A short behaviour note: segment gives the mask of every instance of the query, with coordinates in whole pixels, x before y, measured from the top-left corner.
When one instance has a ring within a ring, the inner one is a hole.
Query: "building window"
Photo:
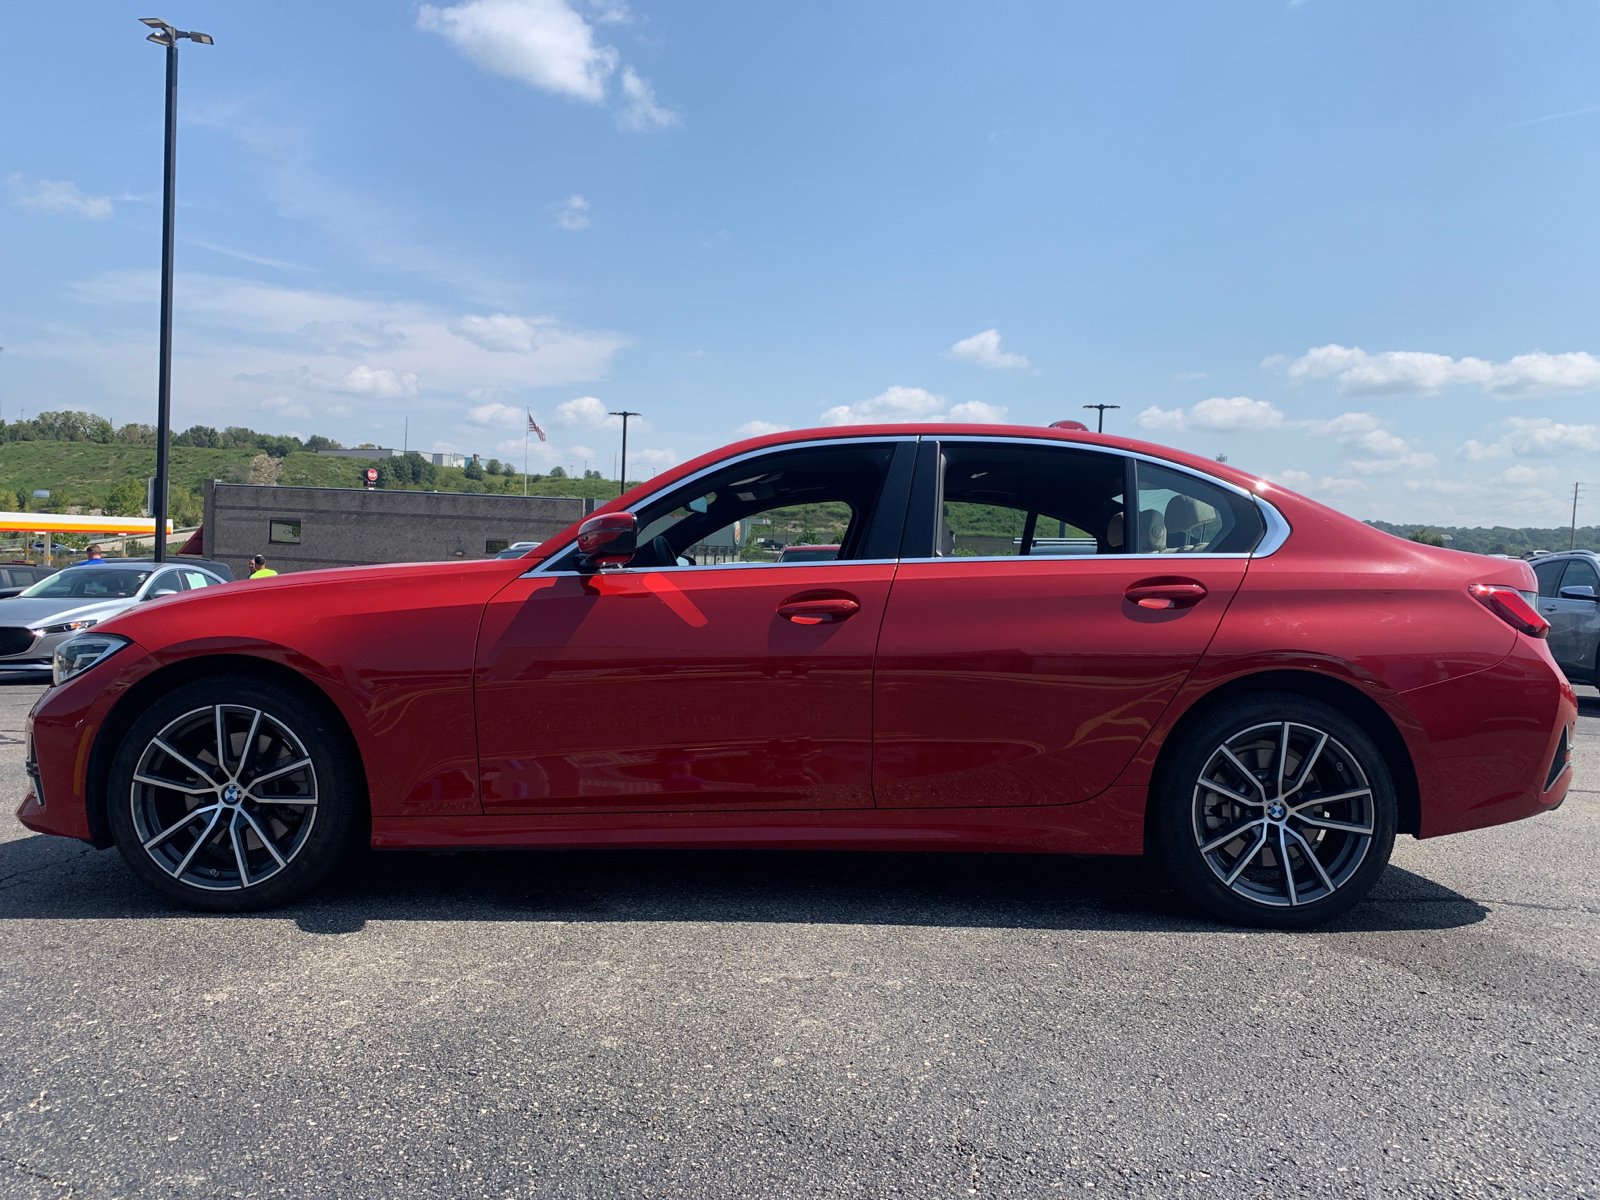
[[[508,549],[510,544],[508,540],[488,539],[485,543],[485,554],[492,555]]]
[[[269,525],[269,542],[283,544],[301,544],[301,520],[270,520]]]

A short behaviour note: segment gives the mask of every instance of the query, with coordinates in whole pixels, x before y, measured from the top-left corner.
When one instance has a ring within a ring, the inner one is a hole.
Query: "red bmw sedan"
[[[1548,653],[1529,566],[1407,543],[1220,463],[1135,441],[1069,430],[963,424],[807,430],[744,441],[661,475],[517,560],[396,565],[298,574],[149,602],[62,644],[52,686],[30,714],[25,826],[118,849],[140,878],[194,908],[240,911],[284,903],[321,883],[360,839],[379,849],[657,846],[979,850],[1158,856],[1183,895],[1224,921],[1304,927],[1346,910],[1374,885],[1400,832],[1427,838],[1529,817],[1559,806],[1568,788],[1576,698]],[[755,523],[839,545],[836,559],[708,562],[707,546],[735,547]]]

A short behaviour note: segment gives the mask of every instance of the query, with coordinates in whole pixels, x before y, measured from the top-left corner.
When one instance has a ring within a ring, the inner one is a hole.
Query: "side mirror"
[[[580,525],[577,541],[579,552],[579,570],[591,571],[603,566],[619,566],[627,564],[637,551],[637,517],[630,512],[614,512],[594,516]]]
[[[1571,600],[1585,600],[1594,601],[1596,597],[1594,587],[1587,585],[1563,587],[1560,590],[1560,598]]]
[[[146,599],[154,599],[178,594],[178,589],[172,588],[164,588],[155,590],[148,594]]]

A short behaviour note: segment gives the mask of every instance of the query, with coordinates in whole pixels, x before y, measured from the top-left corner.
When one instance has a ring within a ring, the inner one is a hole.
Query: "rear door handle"
[[[789,601],[777,608],[778,615],[796,624],[811,625],[843,621],[859,611],[860,605],[856,600],[845,597],[834,597]]]
[[[1140,607],[1157,610],[1191,607],[1207,596],[1207,588],[1195,581],[1172,581],[1168,582],[1134,584],[1126,590],[1125,597]]]

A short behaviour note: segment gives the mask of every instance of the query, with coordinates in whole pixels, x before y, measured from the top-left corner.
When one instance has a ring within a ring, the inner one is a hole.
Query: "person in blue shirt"
[[[84,562],[87,564],[104,564],[104,559],[101,548],[98,544],[90,544],[87,548],[86,555]]]

